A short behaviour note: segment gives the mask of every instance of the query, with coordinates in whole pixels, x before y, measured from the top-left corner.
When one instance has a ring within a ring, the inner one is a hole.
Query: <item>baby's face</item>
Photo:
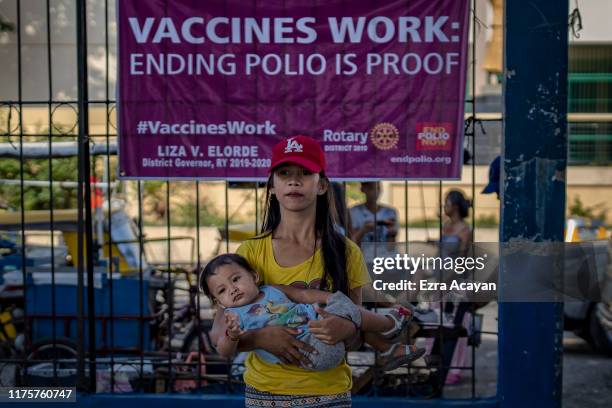
[[[216,269],[216,273],[207,279],[207,283],[211,293],[219,304],[225,307],[237,307],[252,303],[255,301],[259,293],[259,289],[256,283],[256,277],[251,273],[240,266],[235,264],[228,264],[220,266]]]

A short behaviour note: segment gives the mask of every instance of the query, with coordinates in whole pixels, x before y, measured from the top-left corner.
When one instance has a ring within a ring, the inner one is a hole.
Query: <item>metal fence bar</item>
[[[51,29],[50,6],[50,0],[46,0],[46,24],[47,56],[47,73],[49,102],[48,103],[48,154],[49,190],[49,205],[50,227],[49,233],[51,244],[51,296],[52,330],[52,341],[54,357],[53,362],[53,374],[54,382],[58,381],[57,362],[58,358],[56,324],[56,295],[55,291],[56,287],[55,274],[55,247],[54,232],[55,228],[54,221],[54,197],[52,147],[53,139],[53,124],[51,102],[53,98],[53,78],[51,46]]]
[[[70,103],[78,105],[78,132],[69,131],[61,136],[78,136],[79,158],[78,186],[79,236],[78,240],[79,250],[78,274],[79,284],[77,295],[81,302],[77,313],[80,323],[80,346],[78,363],[81,368],[79,372],[80,384],[87,378],[85,362],[88,355],[89,379],[88,390],[95,391],[96,363],[101,370],[103,365],[95,358],[107,352],[96,347],[96,311],[94,305],[93,267],[97,248],[94,244],[93,219],[91,212],[91,193],[92,181],[89,177],[89,173],[95,173],[97,162],[91,160],[89,156],[90,146],[96,143],[96,136],[106,144],[103,159],[105,165],[104,174],[108,184],[113,177],[110,153],[110,142],[114,139],[112,126],[110,122],[114,107],[110,107],[114,102],[109,95],[110,83],[109,73],[110,65],[110,49],[109,4],[108,0],[104,0],[104,67],[105,99],[88,99],[87,84],[87,32],[84,2],[77,1],[78,48],[79,79],[79,97],[72,101],[55,100],[53,96],[51,57],[50,0],[46,0],[48,25],[47,30],[47,57],[49,84],[49,99],[38,103],[46,105],[49,121],[48,149],[50,157],[52,152],[54,127],[53,114],[56,110],[52,105],[56,104],[63,106]],[[169,316],[166,343],[162,346],[169,348],[159,353],[165,355],[160,360],[167,358],[168,376],[167,391],[173,392],[174,381],[184,378],[177,373],[182,366],[179,361],[172,361],[177,355],[171,341],[178,330],[173,327],[174,318],[175,284],[180,276],[175,273],[173,257],[175,248],[171,245],[174,228],[179,226],[170,215],[178,213],[178,209],[171,210],[170,188],[174,192],[183,187],[181,182],[164,182],[166,211],[161,218],[165,221],[166,237],[165,247],[167,275],[165,276],[168,286],[165,290]],[[139,247],[138,275],[139,283],[139,335],[138,342],[140,346],[139,355],[140,370],[138,374],[140,379],[139,390],[144,391],[145,378],[144,369],[146,343],[150,341],[145,335],[145,319],[148,314],[143,306],[145,298],[146,265],[145,240],[145,218],[150,216],[145,209],[150,198],[148,191],[143,191],[143,183],[138,181],[135,185],[138,191],[138,231],[137,243]],[[115,393],[115,361],[119,360],[115,349],[115,321],[121,318],[114,310],[114,296],[118,294],[113,288],[113,276],[122,271],[114,261],[112,227],[112,212],[110,203],[115,196],[115,189],[111,190],[110,183],[104,194],[109,204],[107,209],[107,223],[109,252],[107,270],[109,278],[110,320],[110,390]],[[423,182],[410,182],[406,180],[404,184],[404,205],[406,249],[410,238],[408,198],[410,185],[419,186],[423,205],[423,218],[428,239],[430,233],[425,205],[424,186]],[[23,106],[36,107],[36,101],[24,101],[21,92],[22,83],[21,72],[21,42],[19,48],[19,96],[15,104],[19,106],[19,133],[21,146],[29,136],[41,136],[35,132],[26,132],[22,122]],[[204,262],[200,249],[201,241],[200,235],[203,222],[201,218],[200,187],[206,188],[209,184],[196,181],[196,212],[195,216],[197,257],[196,272]],[[106,120],[103,132],[90,133],[87,112],[95,107],[89,107],[90,103],[104,105]],[[226,181],[224,188],[225,202],[225,216],[224,223],[226,235],[224,239],[225,252],[230,250],[230,240],[229,235],[231,220],[229,201],[234,192]],[[200,318],[200,294],[196,293],[195,298],[196,309],[193,317],[198,349],[203,350],[202,325]],[[26,277],[25,254],[25,223],[24,219],[25,207],[23,196],[25,189],[23,158],[21,166],[22,221],[23,273]],[[443,206],[443,185],[440,181],[438,192],[438,202],[433,205],[438,207],[439,240],[442,236]],[[472,100],[468,101],[473,107],[472,117],[476,117],[475,88],[475,67],[474,60],[476,44],[472,42]],[[440,364],[440,369],[457,368],[472,369],[472,397],[475,396],[476,365],[456,367]],[[259,216],[260,207],[258,184],[255,182],[255,230],[260,221]],[[476,123],[472,122],[470,133],[467,137],[471,137],[473,157],[476,155],[475,143]],[[201,371],[202,365],[198,357],[198,362],[190,364],[189,371],[197,364],[197,383],[198,389],[202,379]],[[475,197],[475,163],[474,158],[472,164],[472,197]],[[54,220],[53,199],[51,199],[51,237],[53,246]],[[473,0],[472,32],[475,38],[476,4]],[[55,325],[56,313],[53,299],[53,342],[55,347]],[[54,265],[52,265],[52,296],[54,300],[55,294]],[[87,316],[85,316],[83,290],[87,289]],[[89,337],[89,353],[83,349],[85,337]],[[472,233],[474,238],[476,214],[472,213]],[[52,175],[54,164],[49,156],[48,170]],[[55,350],[54,371],[57,378],[57,350]],[[100,243],[104,241],[104,233],[95,235]],[[409,382],[404,391],[407,396],[412,386]],[[87,336],[84,336],[84,322],[87,322]],[[475,351],[472,347],[472,360],[475,365]],[[379,390],[375,380],[374,392],[378,394]],[[106,319],[102,324],[102,332],[107,326]],[[86,267],[87,285],[83,280]],[[51,194],[53,198],[53,185],[50,183]],[[130,185],[131,182],[122,182],[121,185]],[[23,147],[20,151],[20,157],[23,157]],[[345,215],[350,213],[346,205]],[[348,184],[343,182],[345,192]],[[444,335],[440,333],[439,337],[442,341]],[[19,6],[22,0],[16,0]],[[355,187],[352,182],[348,187]],[[231,385],[228,381],[228,392]],[[345,193],[345,205],[347,200]]]
[[[172,339],[174,331],[173,322],[174,312],[175,290],[174,283],[172,279],[171,256],[171,243],[170,239],[171,233],[171,224],[170,193],[170,181],[165,181],[166,222],[166,251],[167,261],[166,265],[167,271],[167,295],[166,300],[168,307],[167,335],[168,353],[168,381],[167,388],[168,392],[173,392],[174,381],[174,377],[172,357]]]
[[[23,141],[23,112],[22,99],[23,95],[22,82],[22,62],[21,11],[21,0],[17,0],[17,40],[18,44],[17,57],[18,93],[19,139],[20,150],[19,154],[20,184],[20,198],[21,212],[20,216],[21,236],[22,240],[21,245],[22,254],[21,257],[22,279],[25,286],[27,279],[26,248],[25,221],[24,172]],[[29,344],[27,304],[27,291],[24,289],[24,316],[25,344]],[[22,370],[27,370],[27,353],[23,353]]]
[[[110,144],[110,126],[108,117],[110,113],[109,104],[109,41],[108,0],[104,0],[104,35],[105,55],[104,62],[105,66],[104,75],[105,88],[104,90],[106,102],[105,105],[105,112],[107,120],[105,122],[105,136],[106,152],[103,158],[105,173],[105,181],[108,187],[105,191],[108,204],[107,206],[108,258],[107,266],[109,275],[109,286],[110,308],[109,312],[110,318],[110,347],[112,351],[110,357],[110,387],[111,393],[115,393],[115,361],[114,357],[115,341],[115,331],[113,285],[114,261],[113,244],[113,237],[112,230],[113,226],[112,219],[112,194],[110,186],[111,177],[109,148]],[[106,245],[103,232],[104,226],[98,230],[101,234],[98,238],[99,242]],[[98,222],[105,223],[103,219]],[[102,205],[96,201],[96,205]],[[101,214],[103,209],[99,209]],[[142,299],[139,303],[142,304]]]
[[[475,116],[477,111],[476,96],[476,43],[477,33],[476,26],[478,21],[477,14],[477,0],[472,0],[472,39],[471,50],[472,54],[471,63],[471,100],[473,117],[472,124],[472,130],[470,133],[472,140],[472,172],[471,195],[472,211],[471,242],[475,243],[475,222],[476,216],[475,211],[476,207],[475,174],[476,152],[476,123]],[[475,399],[476,393],[476,358],[475,345],[471,344],[471,397]],[[472,334],[475,330],[475,314],[473,310],[471,314],[470,324]],[[472,245],[472,256],[474,249]]]
[[[138,217],[138,239],[139,249],[138,270],[139,286],[138,284],[139,294],[139,348],[140,346],[139,354],[140,368],[139,372],[140,386],[140,391],[142,392],[144,388],[144,331],[144,323],[145,325],[143,304],[144,292],[144,279],[143,268],[144,246],[143,227],[142,196],[142,181],[136,181],[137,189],[138,199],[137,203]]]
[[[79,277],[86,266],[87,280],[88,337],[89,385],[88,390],[94,393],[96,389],[96,355],[95,319],[93,253],[94,244],[93,239],[92,223],[90,178],[89,127],[87,55],[87,14],[85,1],[77,1],[76,13],[77,35],[77,69],[78,107],[79,124],[78,128],[79,172],[79,243]],[[84,233],[85,244],[82,240]]]
[[[200,387],[202,383],[202,364],[200,354],[203,348],[202,340],[201,315],[200,317],[201,305],[200,300],[201,292],[199,289],[199,275],[202,265],[200,246],[200,185],[199,181],[195,181],[196,193],[196,252],[197,256],[195,274],[196,292],[195,319],[196,317],[195,330],[197,338],[198,349],[197,352],[197,388],[200,393]],[[189,282],[190,297],[191,295],[191,282]],[[192,351],[189,349],[188,353]]]

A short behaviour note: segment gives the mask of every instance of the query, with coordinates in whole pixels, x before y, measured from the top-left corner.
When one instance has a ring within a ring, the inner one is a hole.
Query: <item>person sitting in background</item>
[[[457,257],[466,256],[471,240],[472,230],[470,226],[465,220],[469,214],[469,210],[472,206],[471,201],[467,199],[461,191],[457,190],[452,190],[447,193],[444,205],[444,214],[448,217],[447,221],[443,223],[441,242],[443,243],[441,256],[450,256]]]
[[[472,240],[472,229],[466,221],[472,204],[460,190],[451,190],[446,195],[444,206],[444,213],[447,219],[443,224],[440,249],[440,258],[450,257],[454,258],[467,256]],[[445,380],[445,385],[454,385],[460,382],[463,369],[458,367],[464,367],[467,359],[468,346],[467,337],[461,337],[454,340],[455,344],[450,362],[450,368],[447,373]],[[470,304],[466,302],[455,302],[448,300],[443,302],[443,312],[447,322],[468,329],[471,321]],[[433,347],[433,341],[429,341],[427,345],[429,351]]]

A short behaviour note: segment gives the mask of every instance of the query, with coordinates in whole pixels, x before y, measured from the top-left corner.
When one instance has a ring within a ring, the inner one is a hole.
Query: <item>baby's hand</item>
[[[240,328],[240,320],[239,316],[235,313],[231,312],[227,312],[225,315],[225,319],[227,327],[227,333],[234,339],[239,337],[246,332]]]

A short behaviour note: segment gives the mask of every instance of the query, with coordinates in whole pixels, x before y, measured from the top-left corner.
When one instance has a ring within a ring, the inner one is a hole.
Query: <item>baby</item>
[[[345,356],[345,347],[342,342],[332,345],[324,343],[318,339],[309,331],[308,322],[319,318],[313,304],[326,303],[324,311],[351,320],[364,334],[365,341],[372,345],[381,353],[377,363],[383,371],[389,371],[415,360],[425,354],[425,349],[410,345],[380,341],[381,338],[392,339],[398,336],[411,320],[412,312],[404,308],[393,309],[384,315],[375,313],[356,306],[350,299],[340,292],[331,293],[319,290],[295,288],[290,286],[272,285],[257,286],[258,276],[245,259],[238,254],[225,254],[216,257],[209,262],[201,273],[199,280],[202,291],[224,310],[227,326],[226,334],[220,338],[217,345],[218,352],[225,357],[231,357],[236,353],[239,340],[246,331],[271,326],[281,326],[299,329],[299,333],[296,338],[314,348],[318,353],[305,353],[312,365],[302,367],[311,370],[327,370],[340,364]],[[264,350],[254,350],[265,360],[271,363],[280,363],[279,358]]]

